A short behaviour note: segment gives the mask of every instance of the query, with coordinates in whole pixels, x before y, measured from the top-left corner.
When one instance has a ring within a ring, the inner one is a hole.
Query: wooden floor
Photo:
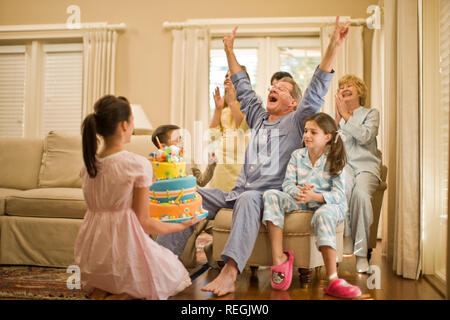
[[[201,291],[201,288],[218,276],[219,270],[210,269],[194,280],[191,286],[171,299],[182,300],[180,299],[199,300],[211,299],[230,300],[322,300],[333,300],[337,299],[324,294],[323,288],[327,286],[324,268],[313,273],[311,284],[302,287],[299,280],[299,273],[295,269],[291,287],[287,292],[273,291],[270,285],[270,270],[267,266],[259,269],[253,276],[248,268],[238,277],[235,292],[221,297],[217,297],[210,293]],[[425,279],[413,280],[408,280],[395,275],[385,258],[381,256],[381,242],[373,252],[370,264],[379,266],[381,273],[380,288],[369,289],[366,282],[371,275],[355,273],[355,256],[345,256],[338,269],[339,277],[343,278],[352,284],[356,284],[361,288],[362,294],[360,299],[377,300],[420,300],[424,299],[431,300],[442,300],[443,298]]]

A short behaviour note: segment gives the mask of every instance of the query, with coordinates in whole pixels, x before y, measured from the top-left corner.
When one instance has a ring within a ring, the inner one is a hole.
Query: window
[[[83,46],[81,42],[77,43],[47,43],[43,41],[34,40],[21,45],[0,45],[0,137],[44,137],[49,131],[56,130],[79,135],[81,121],[82,99]]]
[[[421,51],[423,55],[421,84],[423,89],[421,93],[423,98],[421,115],[423,129],[421,130],[422,168],[421,176],[422,184],[421,190],[422,196],[422,236],[423,272],[427,277],[440,291],[445,290],[446,270],[448,205],[449,183],[448,177],[449,155],[449,83],[450,61],[449,49],[450,41],[449,37],[450,25],[450,2],[441,0],[431,0],[423,3],[423,8],[422,12],[423,20],[422,28],[423,40]]]
[[[264,102],[267,95],[267,89],[270,85],[270,79],[273,73],[277,71],[286,71],[293,75],[294,79],[299,85],[303,92],[307,87],[315,70],[321,59],[321,53],[319,37],[266,37],[236,38],[234,46],[237,59],[240,64],[245,65],[249,74],[252,86],[258,95],[262,97]],[[215,107],[213,96],[214,90],[218,86],[223,96],[223,81],[228,68],[226,57],[223,47],[222,39],[214,39],[211,41],[210,58],[210,83],[209,87],[210,99],[210,116],[211,118]]]
[[[0,136],[23,137],[24,121],[25,90],[26,82],[26,63],[25,46],[0,46]]]
[[[56,130],[79,135],[82,115],[82,81],[83,49],[82,44],[49,44],[44,46],[44,91],[43,89],[44,96],[42,108],[41,136],[45,136],[50,130]]]
[[[450,27],[449,16],[450,18],[450,3],[447,1],[440,0],[439,21],[439,62],[440,90],[439,131],[439,152],[437,153],[439,156],[439,187],[440,194],[438,197],[440,201],[440,211],[437,230],[435,230],[437,238],[437,243],[435,257],[435,272],[438,277],[444,281],[446,280],[446,262],[447,240],[448,198],[449,186],[448,182],[449,140],[449,91],[450,57],[449,53],[450,41],[449,37]]]

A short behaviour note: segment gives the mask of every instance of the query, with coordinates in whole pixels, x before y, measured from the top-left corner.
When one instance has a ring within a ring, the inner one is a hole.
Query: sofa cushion
[[[44,140],[44,148],[41,167],[39,177],[39,188],[46,188],[56,187],[63,188],[81,188],[81,180],[79,176],[80,170],[83,164],[82,154],[81,135],[71,135],[51,130]]]
[[[39,167],[40,168],[43,149],[43,143],[42,139],[14,138],[0,138],[0,145],[1,154],[0,159],[0,188],[22,189],[20,190],[36,188],[38,185]]]
[[[80,188],[82,184],[79,176],[80,170],[84,164],[82,156],[82,142],[81,135],[71,135],[51,130],[45,139],[44,144],[44,149],[42,159],[42,163],[39,176],[39,188],[46,188],[55,187],[64,188]],[[146,135],[142,136],[132,136],[130,143],[125,145],[124,148],[129,151],[145,156],[156,149],[151,140],[151,136]],[[102,150],[103,144],[102,138],[99,143],[98,151]]]
[[[313,234],[313,230],[311,226],[311,222],[313,214],[313,211],[306,211],[299,210],[286,214],[284,225],[285,227],[283,231],[285,235],[303,235]],[[233,209],[220,209],[215,218],[214,229],[216,231],[220,231],[229,232],[231,228]],[[344,227],[343,222],[336,227],[336,232],[342,232]],[[268,232],[264,225],[262,224],[259,232]]]
[[[68,218],[77,218],[82,219],[87,209],[82,190],[81,188],[41,188],[24,191],[19,194],[8,196],[6,199],[5,215],[32,217]]]
[[[6,199],[8,196],[17,195],[19,195],[25,191],[14,189],[0,188],[0,215],[2,215],[5,213],[5,209]]]

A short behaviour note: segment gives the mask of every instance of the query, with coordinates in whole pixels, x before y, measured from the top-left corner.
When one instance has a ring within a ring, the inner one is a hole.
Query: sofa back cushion
[[[44,141],[44,150],[42,158],[42,163],[39,176],[39,188],[50,188],[54,187],[63,188],[81,188],[81,181],[79,174],[81,169],[84,165],[82,153],[82,142],[81,135],[71,135],[54,131],[50,131]],[[149,135],[132,136],[130,143],[125,145],[124,148],[129,151],[145,156],[156,149],[153,144]],[[103,142],[100,138],[99,151],[102,149]]]
[[[151,135],[132,135],[130,143],[124,145],[124,149],[131,152],[147,157],[148,157],[149,153],[157,150],[157,149],[154,145],[151,139]]]
[[[41,161],[43,149],[43,143],[42,139],[16,138],[0,138],[0,188],[22,189],[21,190],[36,188],[38,185],[39,170],[41,165]]]
[[[81,188],[81,180],[79,176],[80,170],[83,164],[81,137],[80,135],[72,135],[51,130],[44,140],[44,147],[39,177],[39,188],[46,188],[58,187],[63,188]]]

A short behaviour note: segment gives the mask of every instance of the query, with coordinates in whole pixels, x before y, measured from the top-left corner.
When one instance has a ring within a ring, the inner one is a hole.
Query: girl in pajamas
[[[275,190],[267,190],[263,195],[264,202],[263,223],[268,229],[271,242],[273,261],[271,283],[273,288],[279,290],[288,290],[292,279],[293,255],[290,250],[283,250],[282,242],[285,212],[290,212],[296,210],[313,210],[314,214],[311,223],[315,235],[316,245],[323,257],[330,285],[324,291],[332,296],[351,298],[359,296],[361,292],[357,286],[353,286],[337,276],[336,259],[336,226],[344,221],[347,204],[344,189],[344,176],[342,171],[346,163],[346,155],[344,146],[334,121],[330,116],[324,113],[319,113],[306,118],[303,139],[305,148],[295,150],[291,156],[282,187],[283,191]]]

